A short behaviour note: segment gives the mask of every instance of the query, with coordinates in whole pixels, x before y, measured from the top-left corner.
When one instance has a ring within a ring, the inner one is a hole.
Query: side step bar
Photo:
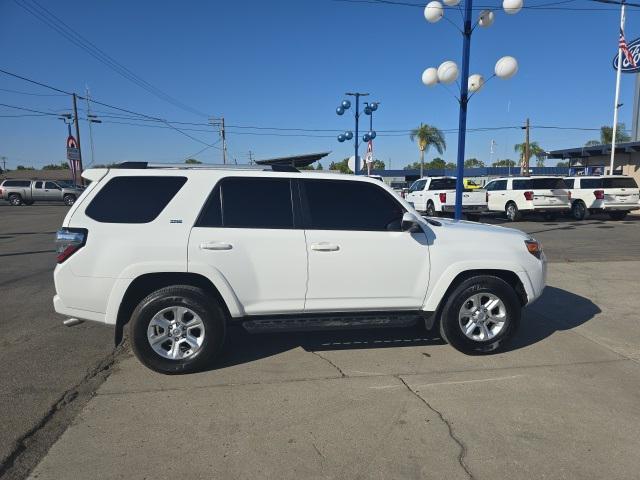
[[[271,332],[275,331],[284,332],[328,330],[388,327],[406,327],[415,325],[429,315],[429,312],[413,311],[411,312],[377,312],[355,313],[338,313],[327,315],[305,314],[282,316],[265,316],[247,317],[242,322],[243,327],[250,333]]]

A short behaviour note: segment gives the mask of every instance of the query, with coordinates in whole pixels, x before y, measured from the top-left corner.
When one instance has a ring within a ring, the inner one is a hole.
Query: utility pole
[[[92,119],[93,115],[91,114],[90,99],[90,94],[88,86],[85,86],[86,97],[87,109],[87,118],[88,122],[90,139],[91,155],[91,160],[90,165],[94,164],[95,160],[94,144],[93,140],[92,129],[92,123],[93,123]]]
[[[219,133],[222,139],[223,147],[222,152],[223,150],[223,164],[227,164],[227,147],[226,142],[225,121],[224,116],[218,118],[210,117],[209,121],[212,126],[219,128]]]
[[[253,157],[254,159],[253,155],[254,155],[252,151],[250,149],[248,153],[249,159],[249,164],[252,165],[253,165]]]
[[[3,171],[6,171],[6,163],[7,157],[5,156],[1,156],[0,159],[2,160],[3,164]]]
[[[79,119],[77,109],[77,95],[73,92],[73,100],[74,120],[75,124],[77,145],[78,149],[79,165],[79,176],[80,176],[79,180],[81,185],[84,185],[84,181],[82,177],[83,166],[80,142],[80,138]]]
[[[525,146],[522,159],[521,166],[521,175],[525,176],[529,176],[529,171],[530,149],[530,125],[529,118],[526,119],[525,127],[522,128],[525,130]]]

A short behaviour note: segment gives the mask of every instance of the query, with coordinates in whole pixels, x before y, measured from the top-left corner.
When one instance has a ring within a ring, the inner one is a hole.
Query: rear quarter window
[[[515,190],[528,190],[532,188],[533,188],[531,184],[531,180],[523,179],[525,180],[521,179],[518,180],[514,179],[512,183],[512,189]]]
[[[575,179],[564,179],[565,184],[567,188],[571,189],[574,188]]]
[[[561,178],[531,178],[532,189],[566,189],[567,187],[563,179]]]
[[[603,182],[602,183],[602,178],[584,178],[580,179],[580,187],[581,189],[602,188]]]
[[[157,217],[186,182],[187,177],[149,176],[123,176],[113,178],[99,191],[86,209],[86,215],[94,220],[104,223],[123,223],[128,224],[147,223],[152,221]]]

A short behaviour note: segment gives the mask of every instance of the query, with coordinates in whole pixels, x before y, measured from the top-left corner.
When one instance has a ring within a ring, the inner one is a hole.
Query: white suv
[[[572,214],[575,219],[581,220],[587,217],[590,213],[607,212],[612,220],[621,220],[625,218],[629,211],[640,209],[638,185],[632,177],[618,175],[616,176],[582,176],[568,177],[564,179],[565,183],[571,194]]]
[[[525,213],[543,213],[546,220],[552,220],[556,218],[557,214],[570,209],[569,192],[562,178],[558,177],[512,177],[495,179],[486,184],[485,188],[487,197],[487,203],[489,211],[504,212],[509,221],[519,221]]]
[[[547,264],[539,243],[518,230],[465,222],[424,220],[411,206],[378,180],[344,175],[239,169],[168,167],[137,164],[132,168],[90,169],[83,174],[92,182],[68,213],[58,234],[58,264],[55,270],[55,311],[68,316],[116,325],[116,341],[120,342],[124,325],[128,324],[133,350],[142,363],[158,372],[177,373],[201,369],[222,350],[228,324],[240,324],[250,331],[410,325],[420,321],[429,328],[439,326],[442,337],[459,350],[469,353],[493,351],[516,332],[522,308],[543,293]]]

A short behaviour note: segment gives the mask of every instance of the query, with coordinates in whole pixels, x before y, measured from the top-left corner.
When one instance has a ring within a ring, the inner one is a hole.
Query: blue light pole
[[[477,26],[485,28],[493,24],[495,17],[493,10],[481,10],[478,20],[472,25],[472,14],[473,0],[465,0],[463,16],[463,28],[459,30],[463,37],[462,58],[462,73],[460,81],[459,114],[455,216],[458,220],[462,218],[462,195],[464,187],[464,164],[466,133],[467,107],[470,97],[481,89],[486,82],[482,75],[476,74],[469,76],[471,36]],[[458,80],[458,67],[453,61],[445,61],[437,69],[432,67],[425,70],[422,75],[422,80],[425,85],[432,86],[439,83],[448,84]],[[494,73],[487,81],[496,76],[503,79],[511,78],[518,70],[517,60],[509,55],[499,59],[495,66]],[[440,1],[434,0],[427,4],[424,11],[425,19],[430,23],[434,23],[443,18],[445,9]],[[518,13],[523,8],[523,0],[502,0],[502,6],[505,12],[510,15]],[[443,0],[447,7],[457,7],[461,0]]]
[[[354,161],[355,165],[354,175],[360,175],[360,160],[358,155],[359,139],[358,137],[359,133],[359,118],[360,114],[359,109],[359,98],[362,96],[368,96],[368,93],[351,92],[347,92],[346,95],[355,97],[355,137],[351,131],[344,132],[343,134],[339,134],[337,138],[339,142],[343,142],[346,140],[354,139],[354,149],[355,157]],[[350,108],[351,104],[348,100],[342,100],[341,105],[336,108],[336,113],[339,115],[343,115],[345,111]]]

